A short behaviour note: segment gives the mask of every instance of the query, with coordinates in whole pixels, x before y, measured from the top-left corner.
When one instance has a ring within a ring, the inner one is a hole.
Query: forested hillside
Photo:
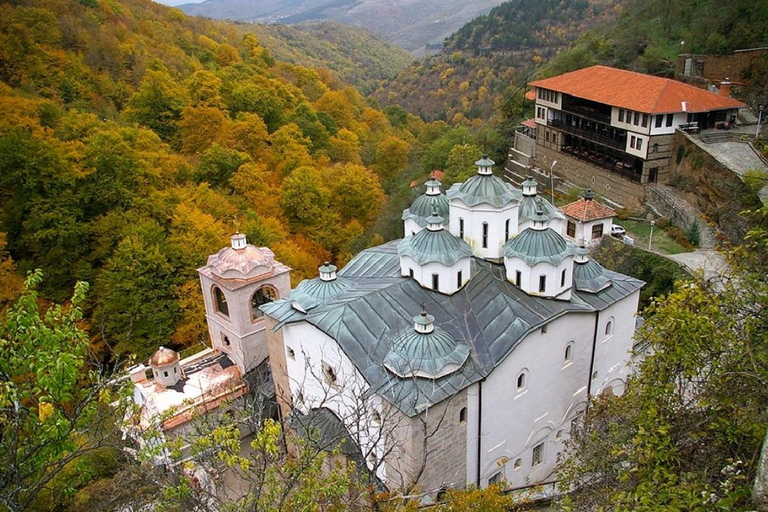
[[[478,17],[453,34],[444,44],[441,53],[414,63],[399,73],[397,77],[384,83],[375,96],[383,105],[396,104],[426,119],[440,119],[455,123],[466,120],[488,119],[503,105],[502,94],[512,95],[538,65],[552,57],[587,30],[601,24],[610,23],[620,12],[620,3],[582,0],[512,0],[496,7],[487,15]],[[523,93],[517,98],[506,98],[518,107]]]
[[[407,185],[414,176],[424,180],[418,158],[450,129],[445,124],[428,125],[400,110],[381,111],[326,69],[313,69],[280,61],[248,28],[186,17],[182,12],[143,0],[26,0],[0,6],[0,310],[20,290],[19,276],[36,267],[43,269],[45,297],[59,301],[69,296],[76,279],[93,285],[85,311],[92,342],[104,355],[134,353],[143,358],[161,344],[183,348],[206,339],[201,296],[195,270],[226,243],[235,229],[246,233],[252,244],[271,246],[279,260],[293,268],[293,281],[316,275],[318,265],[329,259],[340,264],[365,246],[398,234],[399,212],[412,195]],[[436,155],[428,165],[444,165],[447,155]],[[395,214],[390,221],[379,216],[384,206]],[[396,201],[388,201],[384,192],[397,190]],[[303,54],[286,43],[282,51]]]

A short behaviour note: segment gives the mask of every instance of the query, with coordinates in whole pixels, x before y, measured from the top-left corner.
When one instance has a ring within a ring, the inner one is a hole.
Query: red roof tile
[[[569,217],[583,222],[617,216],[615,211],[607,206],[593,200],[586,200],[582,198],[569,204],[561,208],[564,214]]]
[[[535,100],[536,94],[534,90],[529,90],[531,91],[527,91],[524,96],[526,100],[533,101]]]
[[[536,129],[537,127],[535,120],[536,119],[531,118],[526,120],[521,123],[522,125],[530,128]]]
[[[602,66],[593,66],[550,78],[532,82],[528,85],[552,90],[593,101],[645,113],[704,112],[716,110],[745,107],[744,103],[734,99],[718,95],[678,81]]]

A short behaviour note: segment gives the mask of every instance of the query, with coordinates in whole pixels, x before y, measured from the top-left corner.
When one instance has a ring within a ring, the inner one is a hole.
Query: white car
[[[613,224],[611,227],[611,236],[618,238],[622,238],[626,235],[626,231],[622,226]]]

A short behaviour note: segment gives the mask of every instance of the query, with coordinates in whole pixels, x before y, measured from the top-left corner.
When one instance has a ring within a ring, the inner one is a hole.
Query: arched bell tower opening
[[[290,294],[289,268],[274,259],[274,253],[266,247],[258,248],[248,243],[244,234],[237,233],[231,237],[231,245],[208,257],[207,265],[198,269],[205,303],[206,316],[212,347],[227,354],[243,373],[248,372],[263,362],[268,356],[264,321],[260,306]]]

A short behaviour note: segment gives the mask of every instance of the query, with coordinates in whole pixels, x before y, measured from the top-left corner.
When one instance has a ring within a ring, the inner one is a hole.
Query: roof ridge
[[[661,99],[664,95],[666,90],[670,83],[669,79],[668,79],[664,81],[664,84],[662,88],[656,98],[651,108],[651,112],[649,113],[653,114],[656,110],[656,107],[659,103]],[[649,121],[649,125],[651,124]]]

